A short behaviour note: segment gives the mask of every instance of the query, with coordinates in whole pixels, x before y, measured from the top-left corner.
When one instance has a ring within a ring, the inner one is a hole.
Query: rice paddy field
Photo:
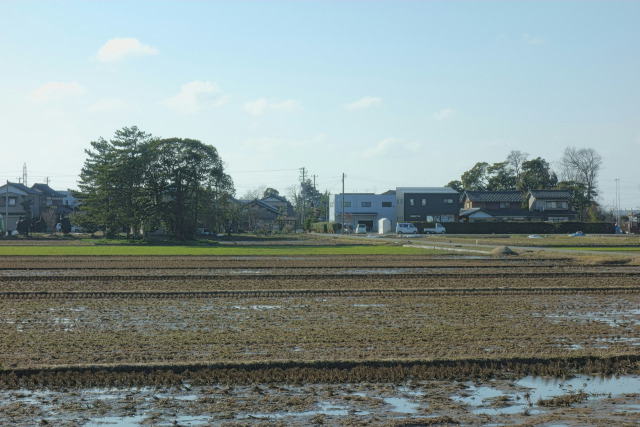
[[[13,425],[350,425],[612,425],[640,424],[640,265],[636,262],[612,262],[607,258],[520,256],[505,257],[469,256],[382,244],[371,246],[348,243],[329,245],[324,241],[264,246],[253,244],[205,248],[194,254],[179,248],[136,252],[121,246],[107,246],[107,251],[85,255],[44,246],[5,245],[0,260],[0,424]]]

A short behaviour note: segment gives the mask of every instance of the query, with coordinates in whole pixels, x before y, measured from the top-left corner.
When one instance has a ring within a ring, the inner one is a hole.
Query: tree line
[[[478,162],[469,170],[463,173],[460,179],[449,182],[446,186],[461,192],[468,190],[473,191],[520,191],[525,193],[530,190],[553,189],[561,189],[569,191],[571,195],[570,203],[583,219],[589,216],[593,217],[599,208],[596,199],[598,195],[597,180],[603,161],[601,156],[594,150],[590,148],[584,148],[566,147],[559,163],[559,174],[552,170],[550,163],[540,157],[529,160],[529,154],[517,150],[511,151],[504,161],[491,164],[484,162]]]
[[[171,237],[179,240],[190,239],[196,235],[198,227],[228,226],[233,216],[230,200],[234,194],[233,180],[224,171],[224,166],[215,147],[193,139],[170,138],[166,139],[157,138],[132,126],[117,130],[114,137],[108,141],[103,138],[91,142],[91,149],[84,150],[87,156],[80,175],[79,190],[74,194],[80,201],[82,208],[74,218],[75,223],[87,229],[102,229],[107,236],[113,236],[125,231],[128,237],[139,237],[144,233],[163,228]]]

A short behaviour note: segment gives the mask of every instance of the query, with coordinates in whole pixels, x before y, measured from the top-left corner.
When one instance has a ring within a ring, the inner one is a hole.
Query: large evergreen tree
[[[194,237],[200,223],[212,223],[220,203],[225,203],[228,195],[233,195],[233,184],[231,178],[223,172],[223,164],[215,148],[196,140],[175,138],[169,139],[157,139],[135,127],[125,128],[115,132],[115,137],[108,142],[102,138],[91,143],[92,149],[85,151],[88,157],[81,172],[78,196],[82,203],[82,213],[75,218],[79,225],[89,228],[103,228],[108,236],[124,230],[128,236],[138,237],[143,230],[147,231],[162,227],[175,239],[188,239]]]

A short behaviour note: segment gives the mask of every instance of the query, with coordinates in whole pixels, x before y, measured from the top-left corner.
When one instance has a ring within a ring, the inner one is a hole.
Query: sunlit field
[[[514,424],[555,419],[577,424],[587,409],[633,406],[634,394],[607,394],[586,386],[596,376],[617,374],[620,381],[637,381],[640,370],[640,266],[630,262],[612,263],[606,258],[554,257],[499,257],[430,252],[393,243],[328,242],[322,239],[301,241],[209,243],[210,247],[145,245],[41,246],[0,246],[6,255],[0,259],[0,396],[0,417],[27,426],[34,415],[57,424],[89,419],[96,423],[119,419],[134,423],[167,423],[194,420],[233,425],[281,421],[285,424],[426,423],[476,425],[489,422]],[[570,378],[579,375],[585,385],[571,391],[558,384],[558,394],[533,398],[539,378]],[[496,388],[480,413],[476,404],[465,399],[484,387]],[[601,419],[604,425],[636,422],[638,412],[618,411],[616,416]],[[91,396],[83,403],[73,396]]]

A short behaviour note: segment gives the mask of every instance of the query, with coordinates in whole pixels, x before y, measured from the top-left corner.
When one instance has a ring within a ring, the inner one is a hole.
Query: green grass
[[[52,246],[0,246],[0,256],[21,255],[37,256],[56,255],[83,255],[87,256],[110,255],[170,255],[176,256],[185,255],[271,255],[280,256],[303,255],[355,255],[360,254],[364,255],[391,254],[430,254],[449,253],[446,251],[430,250],[406,247],[373,245],[333,246],[329,245],[325,246],[264,245],[240,246],[222,245],[214,247],[176,246],[127,246],[123,245],[111,246]]]

